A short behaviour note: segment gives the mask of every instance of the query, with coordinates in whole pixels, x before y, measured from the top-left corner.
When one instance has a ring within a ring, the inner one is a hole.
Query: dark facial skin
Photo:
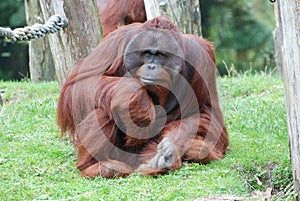
[[[144,64],[135,72],[135,76],[140,79],[140,81],[146,85],[151,85],[155,84],[165,86],[163,87],[170,88],[171,86],[172,78],[174,77],[176,73],[174,72],[172,73],[174,70],[169,67],[163,64],[167,61],[168,55],[156,50],[146,50],[140,54],[144,62]]]
[[[176,77],[181,73],[182,67],[182,59],[180,49],[178,44],[175,39],[171,36],[158,30],[154,30],[146,33],[143,32],[136,36],[129,44],[125,52],[125,65],[128,70],[133,76],[137,78],[145,85],[159,85],[164,87],[167,89],[171,89],[174,85],[176,81]]]

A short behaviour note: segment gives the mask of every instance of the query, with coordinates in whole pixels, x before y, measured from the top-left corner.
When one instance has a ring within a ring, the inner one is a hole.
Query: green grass
[[[253,192],[258,191],[264,192],[269,188],[273,189],[273,200],[291,200],[294,195],[293,191],[289,191],[292,183],[291,167],[289,160],[289,149],[285,109],[284,87],[282,79],[270,76],[260,75],[243,75],[239,77],[219,78],[220,99],[227,125],[230,139],[230,151],[223,160],[212,162],[206,165],[201,165],[193,163],[186,164],[179,170],[157,178],[150,178],[139,175],[133,175],[128,177],[108,180],[103,178],[87,179],[80,176],[79,171],[75,168],[76,154],[68,139],[60,138],[59,130],[56,125],[56,107],[59,91],[58,83],[46,83],[36,84],[24,82],[0,82],[0,91],[5,91],[2,95],[4,103],[0,116],[0,200],[151,200],[191,200],[201,197],[210,197],[228,195],[249,197]]]

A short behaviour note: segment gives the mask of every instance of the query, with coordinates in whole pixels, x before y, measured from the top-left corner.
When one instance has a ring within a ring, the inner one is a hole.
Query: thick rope
[[[9,29],[11,28],[6,28],[0,27],[0,36],[3,36],[15,42],[18,41],[25,40],[29,40],[46,36],[48,34],[54,33],[59,31],[68,25],[68,20],[64,19],[58,15],[54,15],[49,18],[49,19],[44,25],[40,24],[35,24],[31,26],[27,26],[23,28],[17,28],[13,30]]]

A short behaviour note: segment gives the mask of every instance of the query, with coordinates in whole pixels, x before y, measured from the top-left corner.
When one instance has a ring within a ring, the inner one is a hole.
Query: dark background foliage
[[[0,40],[0,79],[3,80],[17,79],[18,80],[29,76],[28,67],[28,44],[25,42],[12,43],[4,40],[3,36]],[[24,0],[0,0],[0,27],[9,27],[12,29],[25,26],[26,20],[25,15]]]
[[[275,24],[273,10],[273,4],[266,0],[205,0],[201,1],[202,23],[203,36],[208,38],[215,43],[217,56],[217,63],[220,74],[225,74],[226,72],[225,63],[229,69],[232,64],[239,71],[245,71],[250,69],[259,71],[267,68],[272,69],[275,67],[273,55],[274,47],[272,34]]]

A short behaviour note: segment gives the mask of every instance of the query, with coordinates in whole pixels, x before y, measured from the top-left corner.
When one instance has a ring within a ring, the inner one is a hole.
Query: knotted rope
[[[58,15],[54,15],[49,18],[49,20],[44,24],[38,24],[38,23],[31,26],[27,26],[23,28],[17,28],[13,30],[9,29],[11,28],[6,28],[0,27],[0,36],[3,36],[15,42],[18,41],[25,40],[29,40],[46,36],[48,34],[54,33],[59,31],[61,30],[68,25],[68,20],[64,19]]]

